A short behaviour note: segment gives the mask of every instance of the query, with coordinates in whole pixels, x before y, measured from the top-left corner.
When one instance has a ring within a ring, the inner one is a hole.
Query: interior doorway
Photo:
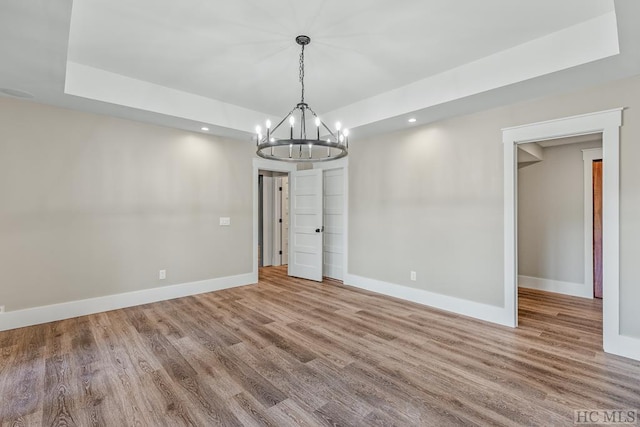
[[[602,318],[603,344],[604,351],[620,355],[634,354],[635,341],[620,333],[620,270],[619,266],[620,238],[619,214],[620,210],[620,128],[622,124],[622,108],[615,109],[517,126],[502,130],[504,149],[504,315],[503,323],[516,327],[518,323],[518,305],[517,214],[517,146],[533,141],[548,140],[599,133],[603,135],[603,179],[603,200],[602,204],[603,224],[603,302]]]
[[[253,241],[254,279],[257,283],[261,266],[286,265],[288,275],[322,282],[324,277],[342,280],[347,267],[348,205],[348,159],[340,159],[335,161],[314,163],[310,168],[298,170],[298,164],[258,159],[253,159],[254,194],[253,209]],[[276,227],[271,236],[265,224],[269,224],[269,212],[273,212],[280,206],[280,212],[274,212],[274,219],[283,219],[281,228]],[[273,201],[273,210],[268,204],[270,188],[277,188],[278,192],[281,185],[283,195],[281,202]],[[282,245],[269,255],[268,250],[273,246],[274,240]],[[275,184],[269,181],[276,179]],[[276,256],[275,263],[272,255]]]
[[[289,178],[288,173],[264,170],[260,170],[258,178],[258,266],[262,267],[288,265],[289,241]]]
[[[598,285],[597,279],[603,277],[597,275],[597,266],[602,266],[601,257],[602,252],[601,205],[594,205],[602,195],[600,174],[586,173],[586,167],[591,172],[602,159],[602,133],[532,142],[518,145],[517,199],[518,206],[517,231],[518,286],[577,297],[594,298],[594,286]]]

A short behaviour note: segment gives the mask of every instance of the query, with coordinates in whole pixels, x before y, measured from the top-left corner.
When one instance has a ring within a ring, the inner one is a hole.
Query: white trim
[[[67,61],[64,85],[64,92],[68,94],[141,110],[198,122],[198,128],[205,123],[211,128],[212,135],[219,131],[228,134],[230,129],[248,133],[252,133],[254,128],[252,124],[261,123],[268,114],[211,98],[175,89],[71,61]]]
[[[640,339],[623,335],[619,335],[614,339],[610,340],[605,346],[605,351],[614,354],[630,358],[637,360],[640,360]]]
[[[253,173],[252,194],[253,201],[252,205],[253,213],[253,235],[252,262],[253,266],[252,271],[252,283],[258,283],[258,222],[259,218],[258,211],[259,206],[258,201],[259,192],[258,185],[258,180],[259,170],[288,173],[289,179],[291,176],[291,172],[295,171],[297,168],[296,164],[276,161],[259,158],[252,158]]]
[[[345,274],[345,278],[344,282],[346,285],[413,302],[434,308],[451,312],[502,325],[511,326],[512,320],[506,311],[501,307],[480,303],[419,289],[377,280],[350,274]]]
[[[585,298],[593,299],[593,292],[592,287],[587,286],[587,283],[578,283],[554,280],[520,275],[518,277],[518,285],[522,288],[536,289],[540,290]]]
[[[254,279],[252,273],[239,275],[166,286],[81,300],[19,310],[6,312],[0,315],[0,331],[8,330],[87,315],[150,303],[178,298],[225,289],[252,284]]]
[[[327,123],[334,123],[336,119],[348,124],[351,130],[368,124],[418,112],[500,88],[526,81],[619,54],[618,28],[616,10],[561,30],[507,49],[394,89],[387,91],[323,114],[323,120]],[[500,98],[495,94],[495,98],[507,102],[507,97]],[[401,120],[406,126],[406,118]]]
[[[503,136],[503,142],[511,140],[518,144],[571,137],[601,133],[605,128],[614,127],[619,127],[621,124],[621,115],[624,108],[621,107],[613,109],[561,118],[510,127],[502,128]],[[584,130],[576,131],[570,130],[578,127]],[[568,122],[572,122],[571,126]]]
[[[603,152],[602,148],[594,148],[592,149],[586,149],[582,150],[583,154],[584,168],[584,258],[585,256],[584,271],[585,283],[591,290],[590,297],[593,298],[593,283],[594,279],[593,274],[593,183],[593,170],[592,161],[603,159]]]
[[[620,150],[619,146],[623,107],[610,110],[503,129],[504,159],[504,275],[505,309],[510,311],[512,323],[517,326],[517,178],[516,145],[522,143],[595,133],[603,133],[603,345],[606,352],[640,359],[640,339],[620,335],[619,254],[619,210]]]

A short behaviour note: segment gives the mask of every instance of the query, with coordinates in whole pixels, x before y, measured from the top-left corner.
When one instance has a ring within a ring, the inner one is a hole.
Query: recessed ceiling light
[[[0,88],[0,93],[2,93],[9,96],[19,98],[34,98],[34,95],[25,91],[20,90],[16,89],[6,88]]]
[[[409,118],[408,121],[410,123],[414,123],[416,122],[416,118]]]
[[[201,130],[204,131],[209,131],[209,128],[207,127],[203,127],[205,126],[201,127]]]

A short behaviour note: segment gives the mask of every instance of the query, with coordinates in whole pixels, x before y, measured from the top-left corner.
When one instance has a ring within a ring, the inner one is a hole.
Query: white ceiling
[[[298,69],[299,47],[294,41],[296,35],[305,34],[312,38],[312,43],[306,50],[306,96],[317,111],[330,111],[462,65],[613,11],[613,0],[539,0],[528,2],[504,0],[348,0],[282,2],[278,0],[244,1],[158,0],[115,1],[101,0],[74,0],[68,55],[70,61],[271,114],[286,114],[299,98]]]
[[[35,101],[195,130],[205,123],[217,134],[243,137],[258,121],[286,114],[299,99],[298,68],[299,47],[293,42],[297,34],[308,34],[313,41],[306,51],[306,99],[317,112],[330,119],[340,117],[345,124],[358,129],[354,136],[406,127],[406,117],[413,114],[419,119],[417,124],[561,90],[568,90],[640,73],[637,20],[640,8],[635,0],[539,0],[534,1],[492,0],[372,0],[285,2],[273,0],[202,1],[138,0],[134,2],[97,0],[29,0],[4,0],[0,5],[0,87],[33,92]]]

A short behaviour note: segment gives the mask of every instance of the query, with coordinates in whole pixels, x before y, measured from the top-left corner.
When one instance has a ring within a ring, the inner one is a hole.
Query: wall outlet
[[[5,311],[5,307],[4,305],[0,305],[0,313],[4,313]]]
[[[166,279],[166,270],[160,270],[159,273],[159,279],[162,280]]]
[[[415,271],[411,271],[410,273],[410,277],[411,281],[416,281],[417,277],[417,275]]]
[[[230,217],[220,217],[219,220],[219,225],[222,226],[230,226],[231,224],[231,222]]]

